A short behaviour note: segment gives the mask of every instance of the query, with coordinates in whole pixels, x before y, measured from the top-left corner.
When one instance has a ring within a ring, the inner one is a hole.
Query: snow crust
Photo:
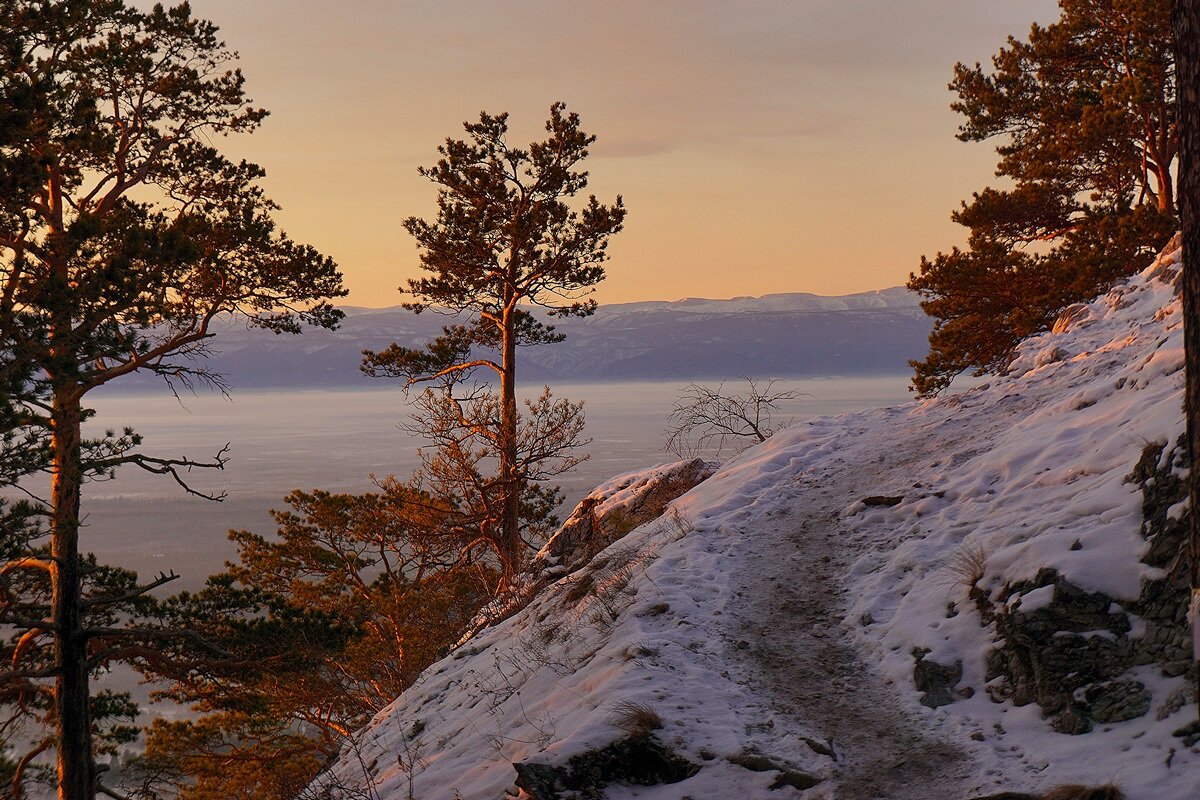
[[[836,497],[842,561],[847,566],[845,603],[834,602],[845,632],[921,720],[969,752],[975,766],[971,788],[1040,791],[1061,783],[1118,781],[1132,800],[1191,800],[1200,794],[1200,755],[1170,733],[1196,716],[1191,705],[1157,720],[1155,711],[1185,686],[1148,666],[1131,674],[1155,693],[1149,715],[1073,737],[1052,732],[1037,707],[992,702],[984,690],[984,659],[992,638],[965,598],[960,554],[980,553],[989,592],[1051,566],[1079,587],[1131,600],[1155,571],[1141,563],[1140,495],[1125,479],[1148,442],[1173,442],[1182,430],[1183,329],[1174,285],[1179,248],[1092,303],[1075,307],[1054,330],[1023,342],[1006,376],[964,393],[889,409],[812,420],[780,432],[674,502],[666,515],[629,533],[584,568],[548,587],[523,611],[480,634],[427,672],[362,732],[329,776],[338,784],[373,787],[380,798],[502,798],[515,779],[512,761],[558,762],[621,737],[613,711],[624,700],[653,706],[665,721],[659,738],[702,769],[683,783],[656,787],[609,786],[609,798],[832,798],[834,780],[803,792],[789,787],[769,791],[774,772],[751,772],[725,759],[750,750],[818,777],[832,778],[839,766],[804,741],[823,735],[783,716],[736,653],[742,647],[732,580],[747,541],[762,534],[761,520],[799,513],[805,501],[799,482],[829,480],[822,490]],[[924,647],[938,663],[964,662],[962,686],[973,687],[975,696],[932,711],[919,706],[912,682],[913,647]],[[863,485],[904,500],[892,507],[863,504]],[[780,559],[790,558],[783,538],[771,543]],[[820,564],[796,564],[797,580]],[[948,603],[957,603],[961,613],[947,617]],[[626,474],[609,488],[632,483]]]

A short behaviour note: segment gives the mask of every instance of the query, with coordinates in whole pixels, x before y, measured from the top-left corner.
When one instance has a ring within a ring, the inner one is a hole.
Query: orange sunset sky
[[[795,291],[841,294],[902,284],[922,256],[963,241],[948,212],[991,179],[995,158],[988,145],[959,143],[947,85],[955,61],[986,61],[1010,33],[1024,37],[1032,21],[1049,22],[1057,16],[1053,0],[596,0],[191,0],[194,13],[217,22],[228,45],[239,51],[252,98],[273,113],[255,136],[225,143],[228,154],[261,162],[288,233],[335,257],[344,272],[353,306],[387,306],[403,301],[396,287],[417,272],[416,250],[399,223],[407,215],[432,216],[435,191],[415,170],[436,160],[435,146],[481,110],[510,112],[515,143],[538,137],[551,101],[563,99],[599,139],[588,162],[594,192],[605,201],[621,192],[630,211],[625,231],[612,242],[608,278],[595,295],[601,302],[748,295]]]

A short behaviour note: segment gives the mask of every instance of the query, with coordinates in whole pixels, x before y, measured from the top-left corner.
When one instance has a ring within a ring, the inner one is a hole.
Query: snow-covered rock
[[[535,577],[566,574],[587,563],[597,554],[630,531],[663,515],[669,503],[711,476],[716,471],[717,465],[697,458],[628,473],[611,479],[595,489],[577,505],[572,514],[535,556],[532,571]]]
[[[1146,270],[1094,301],[1069,310],[1051,331],[1024,342],[1005,375],[973,390],[933,400],[798,424],[753,447],[579,567],[557,577],[516,614],[479,634],[434,667],[355,738],[326,781],[369,790],[382,800],[497,799],[514,790],[515,764],[562,765],[626,737],[629,708],[645,706],[662,719],[653,739],[698,769],[677,784],[606,787],[607,798],[951,798],[1118,781],[1132,800],[1190,800],[1200,794],[1200,752],[1171,734],[1196,716],[1183,677],[1146,661],[1071,694],[1095,725],[1085,736],[1058,734],[1043,706],[1000,692],[988,662],[1003,634],[997,616],[1046,614],[1066,592],[1078,592],[1085,614],[1124,621],[1067,634],[1098,643],[1139,641],[1154,634],[1139,605],[1146,585],[1167,580],[1171,570],[1154,550],[1166,520],[1179,520],[1179,504],[1155,512],[1158,523],[1144,525],[1143,498],[1180,467],[1172,447],[1182,431],[1183,346],[1177,287],[1180,256],[1177,243]],[[924,661],[924,693],[936,692],[938,708],[922,707],[913,669]],[[565,547],[543,556],[547,566],[577,549]],[[900,711],[883,708],[882,692],[895,699]],[[830,658],[857,661],[850,670]],[[942,744],[912,744],[933,736]]]

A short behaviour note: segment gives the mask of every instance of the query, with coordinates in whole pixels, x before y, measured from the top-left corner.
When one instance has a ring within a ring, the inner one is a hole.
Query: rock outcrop
[[[621,476],[597,488],[580,502],[566,521],[534,558],[530,573],[535,581],[568,574],[591,560],[595,555],[632,530],[663,515],[668,504],[716,472],[716,465],[699,459],[693,459]]]
[[[480,611],[458,644],[468,641],[483,629],[506,619],[524,608],[543,588],[587,564],[599,553],[635,529],[664,515],[670,503],[714,474],[719,466],[697,458],[663,465],[618,476],[596,488],[579,503],[568,518],[535,556],[526,570],[518,577],[514,589]]]
[[[567,800],[571,798],[597,798],[603,796],[603,789],[614,782],[624,785],[651,786],[678,783],[695,774],[700,768],[673,752],[653,735],[636,735],[620,739],[601,748],[572,757],[564,766],[529,761],[512,764],[517,774],[516,785],[521,791],[521,800]]]
[[[1187,468],[1185,443],[1182,439],[1169,449],[1164,443],[1148,444],[1127,480],[1140,486],[1143,498],[1141,534],[1149,543],[1142,562],[1159,570],[1162,578],[1144,581],[1136,601],[1120,603],[1103,593],[1083,591],[1052,569],[1044,569],[1032,580],[1007,585],[992,599],[981,592],[972,593],[985,622],[994,624],[997,646],[988,654],[986,678],[990,695],[998,701],[1010,700],[1018,706],[1036,702],[1049,717],[1055,730],[1070,734],[1087,733],[1095,723],[1119,722],[1144,715],[1151,707],[1151,694],[1141,682],[1121,677],[1133,667],[1157,664],[1167,676],[1183,674],[1192,663],[1186,619],[1188,596],[1184,543],[1188,525],[1186,511],[1179,513],[1187,491],[1181,475]]]

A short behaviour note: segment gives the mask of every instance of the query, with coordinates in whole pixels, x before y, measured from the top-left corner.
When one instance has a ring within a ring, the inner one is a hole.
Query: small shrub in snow
[[[659,730],[663,727],[663,720],[657,711],[650,705],[629,700],[624,700],[615,704],[612,710],[611,721],[614,726],[622,730],[632,737],[647,737],[654,731]]]
[[[982,545],[974,544],[968,545],[964,544],[958,548],[946,568],[951,577],[950,585],[954,587],[961,587],[971,596],[986,573],[988,554]]]

